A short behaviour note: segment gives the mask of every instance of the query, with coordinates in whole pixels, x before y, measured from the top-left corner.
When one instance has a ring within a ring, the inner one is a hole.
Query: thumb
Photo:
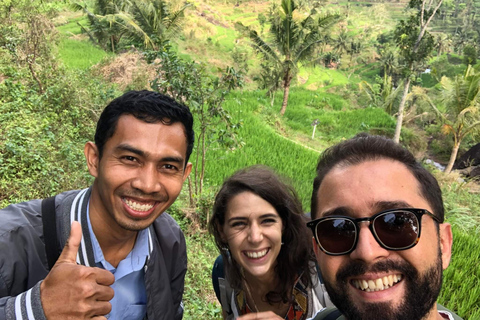
[[[80,223],[77,221],[73,221],[71,227],[70,235],[60,256],[57,262],[68,263],[76,263],[76,259],[81,240],[82,236],[82,231]]]

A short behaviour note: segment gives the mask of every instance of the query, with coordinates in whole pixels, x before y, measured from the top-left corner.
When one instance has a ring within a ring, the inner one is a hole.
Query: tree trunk
[[[455,138],[454,148],[453,146],[449,162],[444,172],[448,174],[451,172],[456,159],[461,141],[456,139]]]
[[[203,184],[205,172],[206,160],[206,144],[205,131],[204,133],[203,131],[202,136],[201,146],[202,150],[201,168],[201,172],[199,186],[199,191],[198,196],[201,196],[203,189]],[[202,129],[202,131],[205,130],[207,129]]]
[[[410,79],[410,74],[406,80],[404,87],[404,91],[402,97],[399,107],[396,125],[395,132],[393,140],[397,143],[399,143],[400,136],[403,120],[403,115],[405,107],[406,102],[406,98],[408,94],[410,84],[411,80]]]
[[[280,112],[280,115],[283,116],[286,110],[287,105],[288,103],[289,89],[291,81],[291,78],[288,71],[286,77],[285,75],[284,86],[284,93],[282,105]]]
[[[39,94],[43,94],[44,92],[43,84],[42,83],[38,77],[33,67],[33,63],[35,62],[28,61],[28,66],[30,71],[33,78],[37,84],[39,88]]]
[[[189,198],[189,203],[191,208],[194,208],[195,206],[195,204],[193,195],[193,191],[191,178],[190,174],[187,179],[188,179]]]

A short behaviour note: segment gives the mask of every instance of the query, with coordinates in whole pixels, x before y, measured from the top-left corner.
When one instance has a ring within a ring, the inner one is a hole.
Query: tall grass
[[[465,319],[477,320],[480,319],[480,287],[478,284],[480,281],[480,233],[476,232],[465,233],[460,231],[458,227],[454,227],[453,232],[454,238],[452,259],[450,265],[444,272],[443,286],[439,302],[454,311]]]

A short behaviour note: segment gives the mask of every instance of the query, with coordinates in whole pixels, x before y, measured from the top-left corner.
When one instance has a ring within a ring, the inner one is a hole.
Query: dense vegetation
[[[363,131],[393,137],[408,64],[397,46],[394,33],[399,21],[415,15],[416,6],[406,10],[408,2],[327,2],[297,1],[297,12],[337,17],[341,20],[320,38],[312,49],[310,59],[290,62],[283,51],[279,61],[262,59],[257,54],[259,39],[276,51],[280,44],[269,35],[281,2],[228,1],[194,2],[188,7],[174,1],[151,1],[152,7],[143,6],[145,1],[89,1],[70,6],[58,1],[0,0],[0,56],[0,208],[17,201],[44,197],[69,189],[83,188],[93,181],[87,173],[82,152],[84,143],[93,138],[94,126],[103,107],[114,97],[129,89],[152,88],[174,94],[190,105],[196,116],[199,142],[192,158],[198,169],[191,181],[195,191],[189,194],[187,185],[171,211],[186,233],[189,253],[189,269],[186,280],[185,301],[185,319],[221,319],[221,313],[210,285],[210,267],[218,254],[205,229],[215,192],[225,177],[244,166],[259,163],[271,166],[290,179],[301,197],[304,208],[308,212],[314,168],[320,152],[330,145]],[[460,154],[479,140],[475,126],[459,140],[454,138],[457,132],[475,124],[479,114],[477,57],[480,1],[444,1],[431,23],[432,51],[408,73],[412,86],[405,97],[406,109],[400,141],[421,160],[430,158],[446,165],[456,147]],[[455,241],[452,262],[446,272],[440,302],[467,319],[480,319],[480,223],[479,184],[459,179],[458,173],[446,174],[426,164],[440,180],[444,194],[448,221],[453,224]],[[284,94],[281,80],[287,67],[292,68],[288,105],[283,116],[279,112]],[[142,13],[160,14],[159,24],[152,25],[138,17]],[[258,36],[254,47],[245,31],[246,27]],[[206,116],[215,112],[215,118]]]

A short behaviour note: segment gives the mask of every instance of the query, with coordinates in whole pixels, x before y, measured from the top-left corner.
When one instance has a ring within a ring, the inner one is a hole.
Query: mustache
[[[389,272],[395,271],[401,273],[405,276],[411,279],[416,279],[418,276],[418,271],[412,266],[406,262],[402,261],[397,261],[387,260],[378,262],[372,265],[367,264],[363,261],[357,260],[353,260],[341,268],[336,275],[337,281],[345,282],[348,278],[360,276],[368,272],[372,273]]]
[[[168,200],[168,196],[164,194],[159,192],[149,193],[145,193],[140,190],[126,190],[121,192],[122,197],[129,197],[147,200],[151,201],[162,202]]]

